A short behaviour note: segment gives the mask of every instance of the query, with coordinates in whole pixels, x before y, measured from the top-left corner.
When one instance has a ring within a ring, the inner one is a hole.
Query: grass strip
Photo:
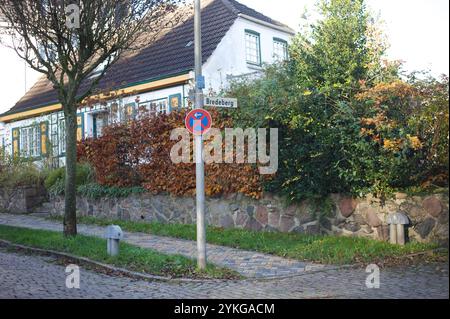
[[[248,250],[256,251],[299,260],[327,264],[341,265],[345,264],[385,262],[391,259],[397,260],[402,257],[439,248],[434,244],[411,242],[404,246],[394,245],[386,242],[365,238],[355,237],[309,235],[294,233],[268,232],[260,232],[238,229],[226,229],[207,226],[207,242],[213,244]],[[190,240],[196,240],[196,225],[152,223],[108,219],[92,217],[78,217],[78,223],[101,226],[105,226],[113,224],[118,225],[124,230],[130,232],[138,232]],[[51,217],[51,219],[61,220],[61,217]]]
[[[33,247],[67,253],[77,256],[88,258],[92,260],[138,272],[154,275],[178,278],[209,279],[233,279],[242,278],[239,274],[232,270],[218,267],[209,263],[205,271],[199,271],[194,260],[178,255],[168,255],[150,249],[142,248],[122,242],[120,245],[120,254],[115,257],[109,256],[106,251],[106,240],[101,238],[81,235],[77,235],[76,237],[66,238],[59,232],[31,229],[0,225],[0,238],[14,243]]]

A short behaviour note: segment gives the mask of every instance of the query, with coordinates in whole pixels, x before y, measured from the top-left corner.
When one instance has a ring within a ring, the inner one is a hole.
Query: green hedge
[[[44,185],[51,194],[60,195],[64,193],[65,183],[65,167],[62,167],[49,171],[45,180]],[[94,180],[94,173],[92,167],[87,163],[83,163],[81,164],[77,164],[76,173],[76,185],[79,186],[84,185],[90,183]]]

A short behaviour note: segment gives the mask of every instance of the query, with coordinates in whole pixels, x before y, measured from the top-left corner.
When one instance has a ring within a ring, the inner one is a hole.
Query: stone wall
[[[17,214],[31,213],[38,209],[42,204],[48,200],[48,196],[46,191],[43,186],[29,186],[25,187],[17,187],[12,189],[6,188],[0,188],[0,212],[4,212],[8,213]]]
[[[333,195],[319,204],[306,201],[298,205],[286,206],[281,199],[275,196],[267,195],[262,200],[253,200],[240,195],[234,195],[221,198],[209,198],[206,202],[206,216],[208,224],[225,228],[242,228],[257,231],[272,231],[293,232],[309,234],[329,234],[367,237],[382,240],[389,240],[389,228],[386,222],[388,214],[402,211],[410,218],[410,224],[406,231],[410,240],[422,242],[434,242],[448,246],[448,226],[449,206],[448,193],[441,193],[425,196],[408,196],[399,192],[394,198],[382,204],[379,200],[370,196],[363,199],[355,199],[340,195]],[[84,198],[78,198],[78,214],[82,216],[92,216],[137,221],[190,224],[195,222],[195,200],[191,198],[179,198],[162,195],[142,194],[126,198],[91,200]],[[62,214],[64,206],[63,197],[55,197],[43,208],[53,214]]]

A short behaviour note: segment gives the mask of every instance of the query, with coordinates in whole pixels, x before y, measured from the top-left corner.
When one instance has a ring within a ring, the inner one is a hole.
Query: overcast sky
[[[430,69],[434,75],[449,74],[449,0],[367,0],[370,8],[381,16],[385,23],[385,29],[391,45],[388,56],[393,59],[400,59],[405,61],[406,71]],[[10,109],[14,104],[35,81],[40,75],[28,69],[26,73],[26,85],[25,81],[25,70],[24,63],[16,57],[15,53],[6,48],[0,47],[0,113]],[[300,18],[305,7],[313,14],[315,0],[238,0],[238,1],[290,26],[297,29],[300,22]]]
[[[370,9],[384,21],[384,28],[390,43],[389,57],[393,59],[400,59],[405,61],[406,70],[430,69],[434,75],[449,74],[449,0],[367,0]],[[239,0],[244,4],[257,10],[298,30],[299,22],[305,6],[314,17],[314,6],[315,0]]]

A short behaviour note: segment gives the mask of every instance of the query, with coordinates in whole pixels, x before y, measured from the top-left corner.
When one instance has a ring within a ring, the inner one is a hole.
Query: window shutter
[[[20,130],[19,128],[16,128],[12,129],[12,139],[13,153],[13,157],[15,157],[15,158],[20,156]]]
[[[181,104],[181,94],[177,94],[169,96],[169,107],[168,112],[170,112],[174,109],[178,110],[181,109],[182,105]]]
[[[128,120],[135,119],[137,115],[137,110],[136,105],[133,101],[133,103],[129,103],[125,105],[125,109],[126,119]]]
[[[77,140],[78,142],[82,140],[83,140],[84,136],[84,114],[82,113],[77,115]]]
[[[40,150],[41,156],[47,156],[48,154],[48,122],[46,121],[40,123],[40,145],[41,149]]]

